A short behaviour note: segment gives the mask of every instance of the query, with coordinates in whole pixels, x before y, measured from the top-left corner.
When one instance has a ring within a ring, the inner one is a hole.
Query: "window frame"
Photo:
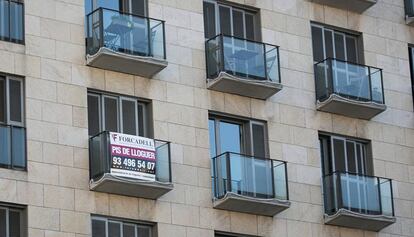
[[[253,28],[254,26],[253,33],[254,39],[248,39],[250,40],[260,42],[262,37],[261,34],[260,10],[242,5],[223,1],[217,0],[202,0],[204,5],[204,2],[209,3],[214,5],[215,27],[215,36],[223,33],[221,32],[220,7],[229,8],[230,13],[229,18],[230,16],[230,21],[231,33],[229,36],[234,36],[233,13],[235,11],[242,12],[243,16],[243,28],[244,34],[243,39],[247,39],[247,35],[246,20],[245,15],[247,14],[253,16]],[[206,38],[206,34],[203,35],[207,41],[210,38]],[[205,23],[204,25],[204,31],[206,31]],[[203,15],[204,17],[204,7],[203,5]]]
[[[259,157],[262,158],[269,158],[270,151],[269,150],[268,126],[266,121],[259,120],[255,119],[242,117],[220,113],[210,111],[209,114],[208,120],[214,120],[214,127],[215,139],[214,137],[215,144],[215,148],[216,154],[210,154],[211,159],[228,151],[221,151],[219,146],[220,142],[220,131],[219,126],[221,121],[228,123],[236,124],[240,125],[241,135],[240,133],[241,143],[241,153],[245,155],[249,155],[254,156],[253,131],[253,124],[262,125],[264,129],[264,138],[263,136],[264,144],[264,149],[265,157]]]
[[[345,40],[344,45],[345,45],[344,52],[348,53],[347,52],[346,45],[346,39],[347,37],[351,37],[355,39],[356,47],[356,56],[357,62],[355,62],[349,61],[349,62],[357,64],[364,64],[365,59],[364,58],[363,37],[362,33],[338,27],[317,22],[311,21],[311,31],[313,27],[315,27],[321,29],[322,33],[322,42],[323,46],[322,51],[323,49],[323,57],[322,61],[327,59],[326,50],[325,34],[325,30],[331,31],[333,36],[332,40],[333,42],[335,41],[334,37],[335,33],[343,35]],[[313,54],[313,59],[314,63],[317,63],[321,61],[315,61],[314,57],[315,53],[314,50],[316,50],[312,47]],[[333,54],[335,55],[336,50],[334,46],[336,45],[333,45]],[[311,39],[313,42],[313,36],[311,32]],[[336,58],[334,55],[333,58]]]
[[[9,33],[8,31],[9,37],[6,37],[0,36],[0,41],[2,41],[14,43],[18,44],[25,45],[25,5],[24,0],[0,0],[0,1],[9,2],[9,7],[10,5],[10,2],[12,2],[23,5],[22,6],[22,20],[21,18],[22,24],[22,38],[21,40],[17,40],[13,39],[13,41],[10,36],[12,22],[11,24],[11,19],[10,12],[11,14],[10,6],[9,8],[9,13],[8,11],[9,17]]]
[[[139,106],[143,106],[143,116],[142,114],[143,122],[142,120],[143,128],[143,137],[152,137],[151,123],[152,114],[151,113],[151,100],[141,98],[127,95],[93,89],[87,89],[87,96],[92,96],[98,98],[98,112],[99,116],[98,120],[99,124],[99,130],[98,134],[105,131],[110,131],[105,128],[105,98],[109,98],[116,99],[117,103],[117,132],[123,133],[123,125],[122,104],[122,100],[135,101],[136,109],[135,115],[136,117],[136,136],[140,136],[139,125],[139,112],[138,110]],[[97,134],[93,134],[88,136],[91,137]],[[89,110],[88,112],[88,123],[89,121]],[[88,127],[88,135],[89,133],[89,125]]]
[[[10,211],[18,212],[20,215],[20,226],[19,226],[21,237],[25,237],[28,236],[27,226],[27,208],[28,207],[15,204],[7,203],[0,202],[0,210],[6,210],[6,237],[10,237],[10,226],[9,228],[10,220]]]
[[[139,221],[122,218],[115,217],[111,217],[99,215],[91,215],[91,223],[90,221],[91,226],[91,231],[93,229],[93,220],[104,221],[105,223],[105,236],[100,236],[103,237],[111,237],[107,235],[109,235],[109,231],[108,226],[109,222],[114,223],[119,223],[120,225],[120,231],[121,237],[123,237],[123,226],[125,225],[129,225],[127,226],[133,225],[135,228],[135,237],[139,237],[137,231],[137,227],[141,226],[146,227],[150,230],[150,234],[149,237],[155,237],[157,232],[157,227],[156,223],[144,221]],[[93,237],[92,232],[91,232],[91,237]]]
[[[412,95],[413,101],[413,108],[414,106],[414,44],[408,44],[409,56],[410,70],[411,88]]]

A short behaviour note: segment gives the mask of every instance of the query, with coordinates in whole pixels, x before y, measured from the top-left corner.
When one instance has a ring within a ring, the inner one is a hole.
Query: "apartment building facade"
[[[0,237],[168,237],[255,237],[298,236],[367,237],[414,236],[414,113],[413,109],[414,73],[414,1],[402,0],[91,0],[0,0]]]

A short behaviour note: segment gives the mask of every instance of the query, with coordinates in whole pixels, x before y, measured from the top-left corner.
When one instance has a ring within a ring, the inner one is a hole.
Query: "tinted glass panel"
[[[347,149],[346,154],[347,152],[348,171],[348,172],[357,173],[356,161],[355,156],[355,144],[352,142],[347,142],[346,145]]]
[[[92,237],[105,237],[106,235],[106,226],[105,221],[101,220],[92,219]]]
[[[23,6],[24,5],[13,2],[11,2],[10,5],[10,20],[12,24],[11,23],[10,34],[10,38],[16,40],[23,40]]]
[[[21,229],[20,212],[14,211],[9,211],[9,237],[21,237],[20,231]]]
[[[99,110],[100,112],[99,105],[99,96],[93,95],[88,95],[88,126],[89,136],[93,136],[99,133],[100,129],[100,121],[99,116],[100,118]]]
[[[357,53],[357,41],[355,37],[346,36],[347,54],[347,61],[356,63],[358,62]]]
[[[137,228],[137,236],[140,237],[150,237],[151,235],[151,231],[149,227],[139,226]]]
[[[231,26],[230,8],[221,6],[219,7],[220,19],[220,23],[221,33],[227,35],[232,35]]]
[[[333,139],[333,147],[334,151],[333,151],[335,163],[335,170],[333,171],[346,171],[345,162],[345,143],[343,140]]]
[[[4,0],[0,0],[0,39],[10,38],[9,37],[9,31],[10,33],[9,24],[10,24],[9,19],[9,2]]]
[[[136,101],[124,100],[122,100],[122,115],[123,131],[121,132],[132,135],[137,135],[137,111]]]
[[[240,37],[240,38],[244,38],[244,27],[243,16],[243,12],[235,10],[233,10],[233,36]]]
[[[121,237],[121,224],[119,223],[112,222],[108,222],[108,237]]]
[[[0,236],[6,236],[6,230],[7,232],[6,223],[6,210],[4,209],[0,209]]]
[[[314,61],[317,62],[324,60],[323,43],[322,33],[322,29],[318,27],[314,27],[313,25],[312,30],[312,37],[313,51]]]
[[[98,4],[94,5],[94,9],[96,9],[100,7],[105,8],[107,8],[115,10],[120,10],[120,7],[119,2],[121,1],[115,0],[92,0],[93,2],[97,1],[95,2]]]
[[[216,22],[215,9],[215,5],[212,3],[205,2],[203,3],[204,13],[204,24],[205,34],[205,38],[210,38],[216,35]]]
[[[250,14],[245,14],[245,19],[246,35],[246,39],[253,40],[255,39],[254,20],[254,16]]]
[[[135,225],[124,224],[123,227],[123,237],[135,237]]]
[[[147,135],[145,131],[145,124],[146,120],[145,109],[145,105],[143,104],[138,104],[138,122],[139,136],[145,136]]]
[[[22,121],[22,86],[20,81],[14,80],[9,80],[9,87],[10,107],[10,120],[14,122],[18,122],[21,123]]]
[[[345,45],[344,36],[341,34],[336,33],[334,34],[335,48],[335,58],[338,59],[342,60],[346,60],[345,51]]]
[[[5,113],[6,107],[5,88],[5,80],[0,77],[0,122],[5,122],[6,120],[6,115]]]
[[[230,123],[224,122],[220,122],[220,139],[221,153],[228,152],[242,153],[241,152],[241,125],[237,124]]]
[[[261,157],[263,157],[262,158],[266,156],[265,147],[265,133],[264,126],[260,124],[252,124],[252,130],[253,134],[252,136],[253,142],[253,146],[254,156]]]
[[[332,36],[333,32],[329,30],[325,30],[324,32],[325,36],[325,58],[334,58],[333,45],[333,40]]]
[[[114,132],[118,132],[118,100],[114,98],[105,97],[104,100],[104,106],[105,112],[104,116],[105,122],[104,126],[105,130]]]
[[[11,146],[10,131],[11,133],[10,127],[6,127],[0,126],[0,165],[8,165],[8,167],[11,163],[10,158],[11,158],[10,151]]]
[[[13,167],[22,168],[26,167],[26,145],[25,141],[26,141],[24,128],[16,127],[12,127],[12,159]]]
[[[209,133],[210,151],[210,156],[213,157],[214,157],[219,154],[216,153],[216,142],[215,135],[216,137],[215,130],[215,121],[211,119],[209,121]]]
[[[146,0],[133,0],[135,1],[131,1],[131,10],[128,12],[132,13],[136,15],[142,16],[146,16]]]

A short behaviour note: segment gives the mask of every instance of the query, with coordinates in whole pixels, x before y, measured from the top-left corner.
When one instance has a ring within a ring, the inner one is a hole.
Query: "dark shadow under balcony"
[[[325,211],[325,224],[354,228],[372,231],[379,231],[395,222],[392,186],[392,181],[389,179],[371,176],[361,175],[343,172],[335,172],[323,178]]]
[[[285,161],[258,158],[251,156],[227,152],[213,158],[213,194],[214,192],[213,204],[214,208],[226,210],[266,216],[273,216],[291,206],[288,198],[287,169]]]
[[[110,134],[109,132],[103,132],[90,138],[89,144],[90,168],[90,189],[94,191],[110,193],[122,195],[152,199],[156,199],[173,189],[173,185],[171,179],[170,147],[169,142],[155,140],[155,155],[156,159],[155,168],[155,180],[142,179],[125,177],[112,173],[114,158],[111,153]],[[132,161],[127,161],[131,163],[135,166],[145,166],[145,164]]]
[[[315,70],[317,109],[323,111],[361,119],[369,119],[386,110],[383,88],[382,71],[381,69],[376,68],[329,58],[319,63],[315,64]]]
[[[405,0],[405,20],[407,25],[409,25],[414,26],[414,0]]]
[[[311,0],[309,1],[313,2],[333,7],[345,10],[353,11],[354,12],[361,13],[365,11],[369,8],[376,4],[379,1],[375,0]]]
[[[240,95],[264,100],[270,97],[282,89],[280,78],[279,50],[277,46],[271,45],[230,36],[218,35],[206,41],[207,84],[207,87],[212,90]]]
[[[103,8],[100,8],[87,15],[87,24],[86,55],[87,65],[107,70],[115,71],[150,78],[167,66],[165,47],[165,30],[163,21],[134,15]]]

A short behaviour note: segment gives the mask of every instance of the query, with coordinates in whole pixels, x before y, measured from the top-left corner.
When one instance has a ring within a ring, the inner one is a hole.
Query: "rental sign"
[[[136,136],[118,133],[110,132],[110,147],[112,164],[111,165],[110,173],[117,176],[150,181],[155,181],[156,163],[155,141],[152,139]]]

